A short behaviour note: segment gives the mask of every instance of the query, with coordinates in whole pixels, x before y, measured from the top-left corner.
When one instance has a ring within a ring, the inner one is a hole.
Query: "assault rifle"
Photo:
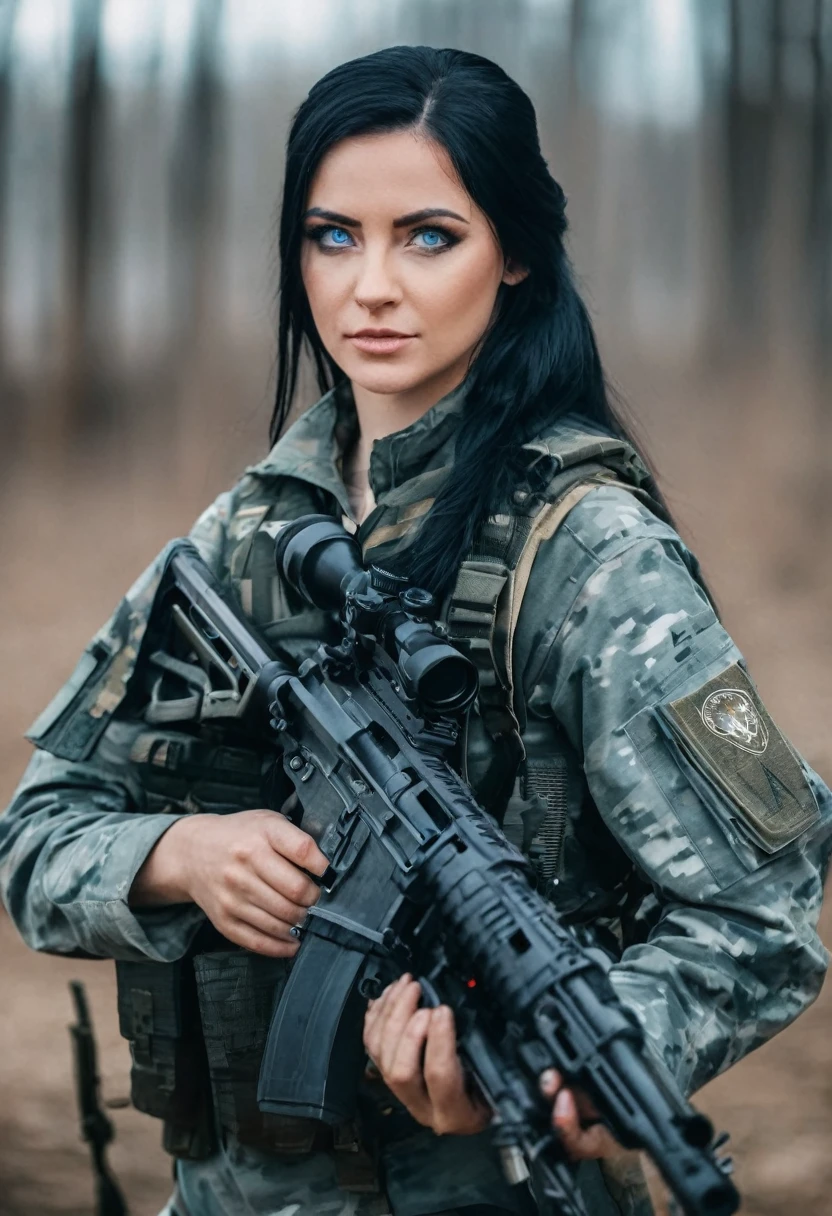
[[[358,544],[329,516],[305,516],[279,531],[275,557],[280,575],[312,606],[340,613],[340,642],[322,645],[295,670],[271,651],[186,541],[173,548],[148,631],[162,643],[149,664],[185,682],[188,695],[177,698],[202,721],[231,720],[251,732],[268,723],[279,767],[297,793],[298,821],[330,861],[319,899],[300,930],[301,945],[272,1018],[257,1094],[262,1111],[339,1123],[353,1117],[364,1057],[361,1039],[365,1002],[406,969],[419,978],[427,1004],[445,1003],[454,1009],[460,1054],[494,1112],[493,1135],[510,1182],[530,1182],[539,1206],[566,1216],[587,1216],[574,1172],[551,1126],[551,1105],[539,1093],[538,1076],[552,1066],[588,1095],[620,1144],[648,1152],[688,1216],[730,1216],[740,1200],[716,1152],[711,1125],[650,1062],[638,1023],[613,992],[600,951],[560,921],[553,907],[532,888],[529,864],[501,833],[451,766],[465,712],[477,693],[474,665],[446,641],[431,595],[379,567],[363,568]],[[177,699],[161,700],[158,683],[148,717],[171,722]]]
[[[115,1138],[113,1125],[101,1106],[99,1089],[100,1083],[97,1060],[97,1048],[84,985],[78,981],[70,981],[70,988],[77,1021],[69,1026],[72,1044],[76,1089],[82,1138],[89,1144],[96,1184],[96,1216],[127,1216],[128,1210],[122,1194],[109,1168],[106,1157],[107,1145]]]

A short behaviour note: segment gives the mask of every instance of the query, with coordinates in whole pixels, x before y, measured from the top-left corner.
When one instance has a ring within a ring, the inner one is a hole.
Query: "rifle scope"
[[[351,603],[362,617],[372,619],[372,628],[358,631],[373,634],[396,665],[405,694],[429,714],[456,714],[466,709],[476,696],[478,682],[476,669],[470,660],[440,637],[430,619],[436,612],[435,598],[427,591],[410,586],[407,579],[372,565],[365,571],[359,543],[331,516],[308,514],[282,527],[275,542],[275,559],[279,574],[310,604],[324,610],[342,610]]]

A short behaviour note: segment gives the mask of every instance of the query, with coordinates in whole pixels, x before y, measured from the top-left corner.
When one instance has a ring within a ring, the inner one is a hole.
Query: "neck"
[[[467,368],[453,367],[411,389],[398,393],[383,394],[371,391],[352,380],[351,384],[359,428],[359,446],[368,454],[374,442],[407,427],[427,413],[435,404],[459,385],[464,378]]]

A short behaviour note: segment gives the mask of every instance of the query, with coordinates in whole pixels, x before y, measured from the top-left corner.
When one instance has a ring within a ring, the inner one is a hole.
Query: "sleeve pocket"
[[[74,761],[86,759],[109,720],[109,716],[94,719],[80,712],[86,705],[88,692],[99,683],[106,667],[112,661],[112,652],[103,640],[96,638],[85,650],[69,679],[26,732],[26,738],[37,747],[62,759]]]

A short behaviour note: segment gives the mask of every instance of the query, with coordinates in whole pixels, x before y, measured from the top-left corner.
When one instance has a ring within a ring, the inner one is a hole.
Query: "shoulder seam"
[[[659,545],[666,550],[673,550],[678,554],[679,539],[673,536],[651,535],[642,534],[625,536],[609,551],[600,556],[582,540],[576,531],[565,522],[563,526],[586,555],[594,561],[597,569],[617,559],[630,550],[640,544]]]
[[[580,549],[594,562],[597,567],[603,564],[602,560],[586,543],[570,525],[567,518],[563,523],[561,531],[567,531]]]

